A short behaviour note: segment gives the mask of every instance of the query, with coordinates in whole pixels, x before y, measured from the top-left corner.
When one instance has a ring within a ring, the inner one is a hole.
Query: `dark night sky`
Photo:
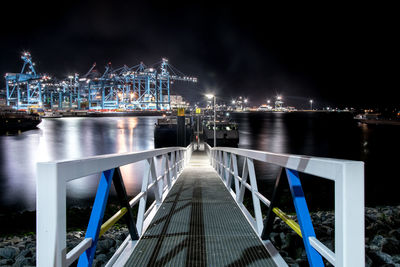
[[[97,62],[99,71],[104,71],[103,66],[110,60],[115,68],[126,64],[131,67],[142,61],[149,66],[166,56],[175,67],[188,75],[198,76],[199,84],[175,83],[173,89],[191,99],[200,98],[203,93],[213,91],[221,98],[227,100],[240,95],[247,96],[255,106],[280,92],[288,104],[299,107],[306,106],[310,97],[319,105],[344,106],[356,106],[400,105],[395,95],[399,87],[398,76],[398,17],[394,7],[387,6],[345,5],[341,6],[308,4],[279,6],[260,6],[258,2],[225,5],[212,3],[197,5],[184,5],[172,4],[167,1],[156,3],[111,1],[107,3],[99,1],[86,2],[75,1],[49,6],[32,1],[24,5],[19,2],[3,10],[2,14],[8,13],[9,17],[1,16],[2,33],[0,39],[1,52],[0,63],[0,73],[17,72],[21,69],[20,53],[25,50],[31,51],[39,73],[47,73],[62,78],[73,72],[85,73],[93,63]]]

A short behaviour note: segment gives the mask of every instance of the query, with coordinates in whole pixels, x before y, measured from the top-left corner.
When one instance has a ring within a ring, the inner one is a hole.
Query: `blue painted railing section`
[[[86,233],[85,238],[92,238],[92,243],[91,247],[86,250],[79,258],[78,266],[83,267],[92,266],[95,254],[98,239],[100,230],[102,224],[105,211],[110,190],[115,169],[111,169],[103,172],[101,176],[96,195],[89,222]]]
[[[314,229],[308,208],[304,193],[302,187],[298,172],[290,169],[285,168],[289,185],[295,208],[298,221],[301,229],[302,237],[306,252],[307,256],[310,266],[324,266],[324,264],[321,256],[310,244],[309,237],[316,237]]]

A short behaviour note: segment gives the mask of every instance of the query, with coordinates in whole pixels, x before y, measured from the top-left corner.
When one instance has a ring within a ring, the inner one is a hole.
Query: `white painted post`
[[[164,180],[166,176],[167,173],[166,168],[166,159],[167,155],[162,155],[162,157],[160,169],[160,173],[162,178],[161,178],[158,186],[159,190],[159,194],[161,197],[162,199],[163,194],[164,184]]]
[[[37,241],[36,245],[37,251],[37,266],[50,267],[56,266],[57,267],[65,266],[66,260],[66,181],[59,179],[58,171],[56,163],[38,163],[37,168],[36,202],[37,220],[36,230],[37,236]]]
[[[252,159],[247,158],[247,161],[249,174],[251,186],[251,190],[253,203],[255,217],[257,228],[257,229],[259,236],[261,236],[263,228],[263,222],[261,210],[260,201],[257,195],[256,196],[256,192],[258,192],[257,181],[255,171],[254,164]]]
[[[167,173],[167,178],[168,190],[170,190],[172,185],[173,175],[173,171],[170,171],[170,162],[168,154],[166,156],[166,163],[165,161]]]
[[[161,204],[162,193],[160,196],[159,183],[158,185],[157,174],[155,164],[155,160],[153,156],[150,160],[150,180],[155,183],[153,187],[153,191],[155,196],[157,206]]]
[[[137,226],[138,235],[140,236],[142,235],[144,218],[145,211],[146,207],[147,197],[147,193],[141,197],[139,204],[137,217],[136,228]],[[147,192],[147,189],[151,173],[151,159],[147,159],[145,162],[145,167],[144,176],[142,182],[141,192]]]
[[[240,190],[238,176],[237,156],[235,154],[231,153],[232,161],[234,176],[235,187],[236,201],[238,201],[239,191]]]
[[[335,179],[335,244],[336,266],[365,266],[364,225],[364,163],[362,162],[343,163],[343,170],[338,179]]]
[[[245,186],[246,181],[247,183],[248,172],[247,163],[247,159],[245,156],[244,160],[242,174],[242,181],[240,186],[240,190],[238,195],[237,198],[237,202],[240,204],[244,203],[243,202],[244,195],[246,187]]]
[[[221,178],[222,176],[223,178],[223,158],[222,153],[223,153],[222,151],[218,151],[219,158],[218,159],[219,165],[218,163],[219,168],[218,170],[220,171],[218,172]]]
[[[227,180],[226,185],[228,189],[231,193],[232,189],[231,188],[232,179],[232,175],[231,173],[233,168],[232,159],[232,154],[231,152],[229,156],[228,154],[228,162],[227,173],[226,171],[227,175]]]
[[[173,152],[172,155],[171,163],[173,167],[173,180],[176,180],[177,178],[178,169],[177,162],[178,158],[177,160],[177,156],[176,152]]]
[[[230,186],[229,182],[230,180],[230,157],[229,153],[225,152],[225,174],[226,186],[228,186],[229,184],[229,188],[228,188],[230,191]]]

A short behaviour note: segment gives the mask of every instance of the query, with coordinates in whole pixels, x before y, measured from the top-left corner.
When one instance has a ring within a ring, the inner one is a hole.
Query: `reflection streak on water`
[[[38,129],[24,132],[15,136],[0,136],[0,152],[1,156],[0,171],[0,180],[1,184],[0,191],[0,212],[6,210],[21,210],[26,209],[35,210],[36,176],[36,166],[37,162],[68,159],[74,159],[102,154],[131,152],[150,149],[154,148],[153,139],[154,124],[156,121],[156,117],[121,117],[119,118],[78,118],[44,119]],[[67,194],[72,203],[77,204],[82,200],[93,196],[97,188],[100,174],[71,181],[67,185]],[[140,187],[144,162],[122,166],[121,171],[128,194],[133,195],[140,191]]]

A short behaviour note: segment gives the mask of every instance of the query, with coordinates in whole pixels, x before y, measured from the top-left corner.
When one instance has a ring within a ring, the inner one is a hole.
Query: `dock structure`
[[[38,163],[37,208],[37,266],[68,266],[77,261],[79,266],[92,266],[98,238],[118,220],[125,215],[130,234],[108,262],[106,266],[288,266],[269,240],[269,231],[276,215],[282,219],[302,238],[310,266],[323,266],[327,261],[336,266],[364,266],[364,216],[363,162],[279,154],[243,149],[218,147],[212,148],[205,143],[196,149],[192,144],[185,148],[177,147],[157,149],[141,152],[100,156],[70,161]],[[94,173],[102,173],[85,239],[71,251],[66,252],[65,195],[67,182]],[[326,247],[315,234],[299,177],[299,171],[335,181],[335,252]],[[128,202],[119,167],[139,160],[146,162],[141,192]],[[254,160],[279,165],[282,169],[276,180],[275,190],[271,199],[267,199],[258,191]],[[292,195],[298,222],[293,221],[275,205],[280,176],[285,172]],[[115,187],[123,208],[103,224],[103,215],[111,183]],[[253,210],[249,211],[243,202],[246,189],[251,192]],[[150,205],[147,201],[150,191],[156,198]],[[262,214],[261,203],[268,207],[268,213]],[[138,204],[138,211],[135,216],[130,208]],[[239,171],[239,160],[243,162]]]
[[[210,165],[206,152],[193,153],[191,160],[164,201],[155,217],[125,264],[125,266],[247,266],[276,266],[271,256],[256,233],[247,220],[217,174]]]

